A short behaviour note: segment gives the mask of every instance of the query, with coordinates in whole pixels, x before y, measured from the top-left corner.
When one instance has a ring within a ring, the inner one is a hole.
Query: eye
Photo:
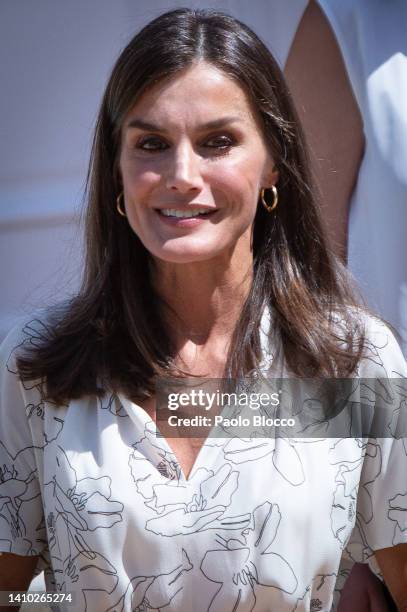
[[[227,134],[222,134],[211,137],[205,141],[204,146],[220,150],[225,150],[229,148],[235,144],[235,139]]]
[[[136,148],[141,150],[150,152],[161,151],[167,149],[168,147],[167,143],[159,137],[155,136],[144,136],[136,143]]]

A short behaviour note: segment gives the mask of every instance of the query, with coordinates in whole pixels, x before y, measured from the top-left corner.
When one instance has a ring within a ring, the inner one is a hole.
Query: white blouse
[[[10,333],[2,345],[0,384],[0,550],[23,555],[39,555],[48,590],[73,593],[74,603],[58,609],[85,611],[164,611],[203,612],[328,611],[335,608],[341,588],[354,561],[369,562],[375,571],[373,551],[407,541],[407,439],[317,438],[208,438],[202,446],[188,480],[184,477],[179,462],[164,438],[156,437],[156,427],[144,410],[126,398],[109,394],[101,400],[89,396],[60,407],[42,400],[38,384],[21,383],[16,373],[15,355],[22,345],[35,344],[42,332],[38,319]],[[360,363],[359,376],[407,378],[407,367],[397,343],[387,327],[373,318],[368,319],[369,356]],[[393,398],[393,422],[406,406],[406,383]]]

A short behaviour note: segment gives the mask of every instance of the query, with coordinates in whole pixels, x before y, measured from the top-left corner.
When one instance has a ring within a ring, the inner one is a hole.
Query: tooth
[[[182,211],[174,209],[162,209],[161,211],[163,215],[168,216],[180,218],[189,218],[202,214],[204,214],[208,211],[205,209],[197,209],[189,211]]]

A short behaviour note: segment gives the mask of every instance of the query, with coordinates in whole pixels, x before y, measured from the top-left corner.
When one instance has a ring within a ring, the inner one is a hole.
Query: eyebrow
[[[138,118],[133,118],[127,123],[126,128],[135,128],[147,131],[158,132],[162,132],[164,133],[168,131],[164,128],[156,124],[150,123]],[[204,124],[200,125],[198,129],[202,130],[211,129],[218,129],[235,122],[241,120],[241,118],[237,116],[229,116],[211,121]]]

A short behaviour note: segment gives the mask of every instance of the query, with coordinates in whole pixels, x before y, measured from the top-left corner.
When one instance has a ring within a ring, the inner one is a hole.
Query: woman
[[[376,559],[397,600],[406,596],[401,577],[405,522],[399,511],[404,495],[400,465],[407,460],[401,440],[329,439],[252,439],[242,438],[197,440],[156,437],[155,382],[162,377],[197,376],[235,378],[262,371],[267,363],[297,377],[402,376],[407,370],[396,342],[385,326],[356,308],[343,268],[327,250],[312,193],[301,133],[280,73],[268,51],[248,28],[225,14],[180,9],[163,15],[144,28],[126,47],[113,70],[100,110],[90,167],[86,265],[82,290],[75,299],[11,333],[3,346],[1,432],[3,469],[1,530],[3,589],[25,588],[39,560],[50,590],[74,593],[77,610],[328,610],[350,568],[343,565],[345,546],[349,561]]]

